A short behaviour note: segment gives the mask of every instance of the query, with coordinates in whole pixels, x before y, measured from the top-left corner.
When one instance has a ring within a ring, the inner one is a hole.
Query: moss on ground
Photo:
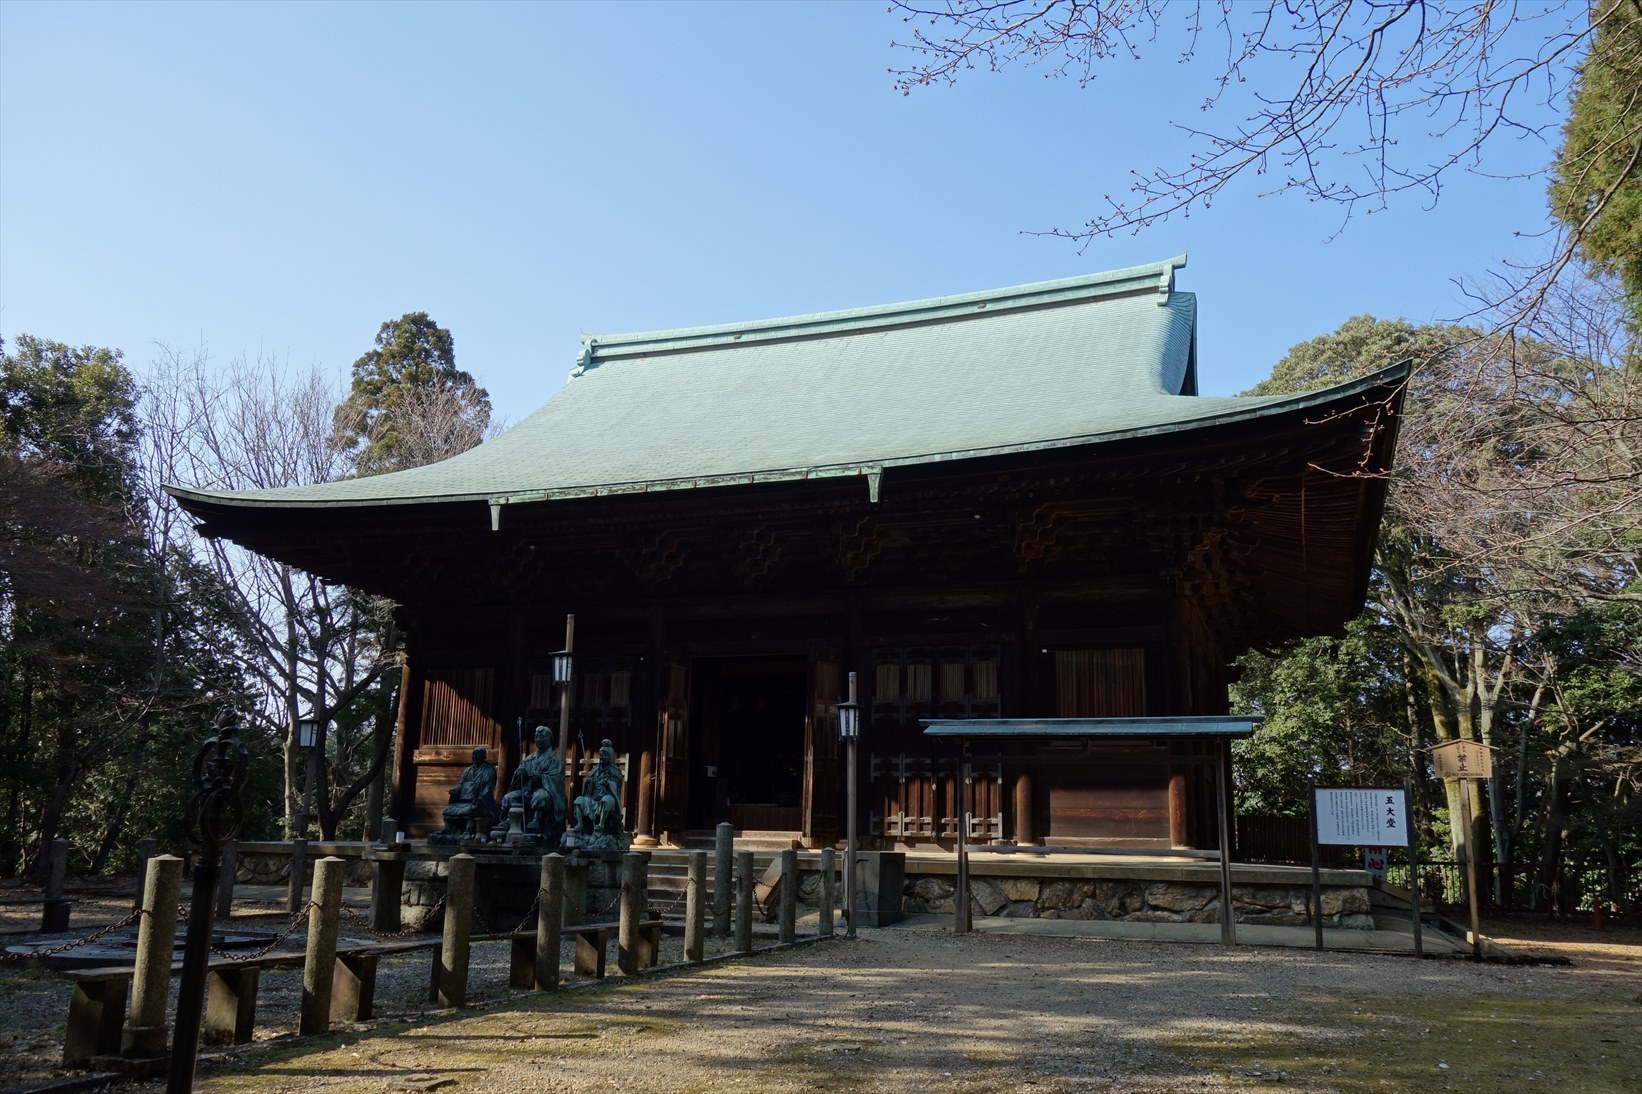
[[[1642,1088],[1642,1006],[1617,996],[1539,1001],[1489,996],[1402,1001],[1389,998],[1364,1000],[1336,997],[1306,1000],[1301,1016],[1315,1032],[1303,1041],[1261,1031],[1226,1039],[1166,1041],[1163,1046],[1195,1067],[1261,1087],[1381,1092],[1390,1089],[1474,1091],[1532,1090],[1633,1093]],[[1332,1024],[1340,1036],[1316,1036]]]

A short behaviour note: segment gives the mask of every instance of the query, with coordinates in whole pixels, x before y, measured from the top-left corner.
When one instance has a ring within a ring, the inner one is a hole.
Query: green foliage
[[[1597,270],[1618,277],[1629,299],[1633,320],[1642,320],[1642,5],[1633,0],[1597,0],[1592,11],[1607,14],[1580,69],[1549,192],[1551,211],[1560,221],[1578,232],[1579,253]]]
[[[335,413],[333,443],[350,455],[359,474],[370,475],[425,463],[478,444],[488,426],[490,411],[488,396],[469,373],[456,368],[452,335],[423,312],[413,312],[381,325],[373,348],[353,363],[350,394]],[[440,413],[429,414],[431,396]],[[431,446],[425,435],[435,434]]]
[[[77,866],[103,867],[126,857],[138,834],[173,835],[187,791],[194,742],[208,731],[222,698],[242,691],[242,680],[231,659],[238,623],[222,611],[227,600],[184,560],[165,553],[149,538],[137,459],[137,388],[116,350],[80,348],[23,336],[12,354],[0,354],[0,691],[0,875],[16,874],[44,842],[63,835],[75,845]]]
[[[1410,748],[1402,654],[1395,631],[1370,611],[1349,623],[1344,638],[1314,638],[1300,641],[1277,657],[1251,652],[1238,662],[1243,675],[1231,691],[1234,711],[1264,718],[1254,737],[1234,745],[1239,810],[1256,815],[1305,815],[1307,778],[1315,777],[1320,785],[1399,785],[1410,773]]]
[[[1351,380],[1409,360],[1420,366],[1437,360],[1447,353],[1456,340],[1469,332],[1438,326],[1417,326],[1402,320],[1379,320],[1367,314],[1348,319],[1337,331],[1292,347],[1282,360],[1275,365],[1270,376],[1244,393],[1250,395],[1279,395],[1310,391]]]

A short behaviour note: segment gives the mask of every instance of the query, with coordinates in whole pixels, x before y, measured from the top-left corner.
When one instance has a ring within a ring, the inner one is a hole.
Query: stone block
[[[1153,909],[1138,911],[1125,917],[1126,920],[1136,922],[1182,922],[1183,918],[1180,914]]]
[[[1197,911],[1186,914],[1184,918],[1189,922],[1198,923],[1219,923],[1221,914],[1220,900],[1216,899]]]
[[[1081,905],[1066,909],[1060,913],[1060,918],[1067,920],[1090,920],[1095,918],[1090,909]]]
[[[976,878],[972,877],[970,881],[970,900],[972,908],[978,915],[994,915],[1009,902],[1002,886],[996,881],[989,878]]]
[[[1143,910],[1145,903],[1143,891],[1139,885],[1131,882],[1102,881],[1095,886],[1094,900],[1113,918],[1124,918],[1136,912]]]
[[[1039,899],[1041,884],[1038,879],[1026,878],[1006,878],[1002,883],[1005,896],[1012,902],[1030,901],[1035,902]]]
[[[998,913],[1004,917],[1017,918],[1038,918],[1038,908],[1035,900],[1016,900],[1009,903]]]
[[[1343,914],[1364,914],[1371,910],[1366,890],[1360,889],[1324,888],[1322,895],[1322,909],[1325,916],[1337,916]]]
[[[1177,913],[1198,911],[1215,898],[1215,891],[1207,886],[1184,885],[1169,883],[1154,883],[1147,886],[1145,896],[1147,906],[1150,910]]]
[[[1267,910],[1290,907],[1290,890],[1273,886],[1233,886],[1233,906],[1240,909]]]
[[[1080,905],[1081,909],[1089,913],[1088,918],[1095,920],[1108,920],[1112,918],[1097,901],[1091,897],[1083,900]]]
[[[1046,910],[1063,910],[1076,905],[1078,900],[1074,883],[1063,881],[1054,881],[1042,884],[1038,900],[1039,907]]]
[[[953,883],[946,878],[938,877],[922,877],[911,886],[909,895],[915,896],[923,901],[936,900],[950,897],[954,891]]]

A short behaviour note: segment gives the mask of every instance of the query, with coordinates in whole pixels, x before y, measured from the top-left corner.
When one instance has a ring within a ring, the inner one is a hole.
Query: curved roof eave
[[[221,506],[230,508],[301,510],[454,504],[470,502],[499,506],[558,500],[842,477],[873,477],[889,469],[1116,442],[1192,431],[1265,418],[1349,401],[1377,387],[1398,384],[1407,377],[1411,367],[1406,361],[1336,386],[1290,396],[1260,397],[1224,397],[1223,402],[1246,403],[1219,412],[1148,425],[1011,445],[925,453],[818,466],[754,469],[709,476],[693,476],[645,481],[602,483],[502,494],[484,492],[356,498],[281,497],[278,491],[239,492],[201,490],[166,484],[165,491],[187,507]],[[1208,397],[1172,396],[1199,406]]]

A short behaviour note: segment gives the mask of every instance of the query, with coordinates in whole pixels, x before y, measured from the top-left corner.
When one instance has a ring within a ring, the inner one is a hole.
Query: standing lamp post
[[[192,1089],[202,1021],[215,900],[223,846],[237,836],[243,816],[242,792],[248,764],[246,748],[237,738],[237,720],[231,711],[224,711],[218,716],[215,734],[201,745],[193,761],[194,794],[188,806],[187,823],[190,840],[201,847],[201,856],[195,867],[171,1057],[168,1063],[167,1094],[185,1094]]]
[[[296,820],[294,835],[299,838],[306,835],[313,809],[314,790],[317,777],[317,745],[319,720],[310,713],[297,721],[297,746],[304,754],[304,788],[301,809]]]
[[[551,669],[553,685],[560,690],[560,718],[558,750],[562,758],[568,754],[568,740],[571,705],[571,687],[573,680],[573,652],[574,614],[566,614],[565,647],[551,655]]]
[[[859,736],[859,707],[857,701],[857,674],[853,671],[848,674],[848,699],[836,706],[840,739],[845,743],[847,760],[846,772],[847,787],[846,843],[844,886],[847,924],[846,938],[857,937],[857,776],[857,744]]]

